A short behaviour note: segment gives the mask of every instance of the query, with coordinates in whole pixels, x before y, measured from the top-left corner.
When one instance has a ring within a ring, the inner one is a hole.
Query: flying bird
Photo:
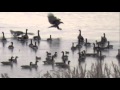
[[[63,22],[60,21],[62,20],[56,17],[51,13],[49,13],[48,16],[48,20],[50,24],[51,24],[53,25],[48,28],[54,27],[58,29],[58,30],[62,30],[63,29],[59,28],[59,25],[62,23],[63,25]]]

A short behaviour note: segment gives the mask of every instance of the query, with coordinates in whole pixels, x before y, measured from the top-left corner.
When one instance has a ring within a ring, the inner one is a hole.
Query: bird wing
[[[60,22],[60,19],[59,19],[52,14],[53,13],[49,13],[48,16],[48,20],[50,23],[51,24],[56,24]]]

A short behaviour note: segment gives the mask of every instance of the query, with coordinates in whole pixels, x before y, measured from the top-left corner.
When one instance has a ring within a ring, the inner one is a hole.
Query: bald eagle
[[[54,27],[58,29],[58,30],[62,30],[63,29],[59,28],[59,25],[62,23],[64,23],[60,21],[62,20],[56,17],[51,13],[49,13],[48,16],[48,20],[50,24],[51,24],[53,25],[48,28]]]

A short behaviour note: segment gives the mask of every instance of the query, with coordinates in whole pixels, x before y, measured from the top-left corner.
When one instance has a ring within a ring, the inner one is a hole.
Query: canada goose
[[[118,49],[118,54],[116,56],[117,59],[120,59],[120,49]]]
[[[81,54],[80,52],[78,53],[79,57],[78,60],[79,62],[84,61],[86,57],[84,56],[83,55],[83,51]]]
[[[72,43],[71,51],[72,50],[76,50],[76,46],[75,48],[74,43]]]
[[[31,40],[31,44],[30,42],[29,47],[33,47],[32,38]]]
[[[84,39],[82,35],[81,34],[81,30],[79,30],[79,34],[78,39],[80,42],[84,42]]]
[[[37,68],[38,67],[37,63],[40,61],[36,60],[35,63],[36,64],[31,64],[32,69],[33,68]]]
[[[47,56],[51,55],[52,54],[47,51],[46,54],[47,52]]]
[[[96,39],[96,45],[101,45],[102,47],[105,43],[101,41],[99,43]],[[101,38],[103,38],[102,36]]]
[[[27,34],[28,29],[26,29],[26,31],[25,35],[22,36],[23,39],[28,39],[29,37],[28,36],[28,32]]]
[[[50,38],[47,39],[47,41],[52,41],[52,36],[50,34]]]
[[[15,59],[12,59],[14,63],[17,63],[17,60],[18,56],[16,56]]]
[[[101,61],[103,59],[107,56],[103,55],[102,54],[101,49],[99,52],[100,53],[98,57]]]
[[[36,50],[37,48],[38,50],[38,46],[37,46],[35,41],[35,45],[32,46],[32,48]]]
[[[52,56],[55,58],[57,57],[57,52],[54,52],[56,53]]]
[[[0,62],[4,65],[13,65],[13,60],[9,61]]]
[[[32,67],[32,62],[30,62],[30,65],[22,65],[21,67],[25,69],[31,69]]]
[[[85,46],[90,46],[92,44],[88,42],[87,43],[87,39],[86,37],[86,41],[84,45]]]
[[[49,65],[50,63],[50,65],[53,64],[54,64],[54,57],[52,55],[52,59],[51,59],[44,61],[43,61],[45,65]]]
[[[39,33],[40,31],[38,29],[38,36],[34,36],[34,38],[33,36],[34,40],[40,40],[41,38]]]
[[[109,40],[108,43],[107,48],[113,48],[113,45],[110,45],[110,44]]]
[[[65,51],[66,54],[69,54],[69,51]]]
[[[11,56],[11,59],[10,57],[9,61],[13,61],[13,58],[15,57]]]
[[[60,52],[63,53],[62,56],[63,61],[64,60],[68,60],[68,56],[64,54],[64,52],[65,51]]]
[[[6,39],[3,31],[2,34],[3,34],[2,41],[6,41]]]
[[[13,42],[10,43],[12,44],[7,47],[10,49],[14,49]]]
[[[102,42],[107,42],[107,39],[105,33],[103,33],[104,37],[103,35]]]
[[[61,19],[56,18],[52,13],[49,13],[48,16],[48,20],[50,24],[51,24],[53,25],[48,28],[54,27],[58,29],[58,30],[62,30],[63,29],[59,28],[59,25],[64,22],[61,22]]]
[[[41,57],[37,57],[36,55],[36,60],[41,60]]]
[[[87,56],[90,57],[88,56],[95,57],[99,55],[96,53],[86,53],[85,49],[83,52],[84,52],[85,56]]]

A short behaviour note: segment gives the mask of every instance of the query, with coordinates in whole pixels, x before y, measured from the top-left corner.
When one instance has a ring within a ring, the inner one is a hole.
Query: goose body
[[[65,62],[57,62],[56,65],[61,68],[69,68],[70,61],[69,60],[67,65]]]
[[[53,66],[54,62],[54,57],[52,55],[52,59],[51,59],[44,61],[43,61],[45,65],[51,65],[52,64]]]
[[[12,61],[8,61],[0,62],[4,65],[13,65],[13,61],[11,60]]]
[[[31,69],[32,68],[31,64],[32,66],[32,62],[30,62],[30,65],[22,65],[21,67],[24,69]]]

